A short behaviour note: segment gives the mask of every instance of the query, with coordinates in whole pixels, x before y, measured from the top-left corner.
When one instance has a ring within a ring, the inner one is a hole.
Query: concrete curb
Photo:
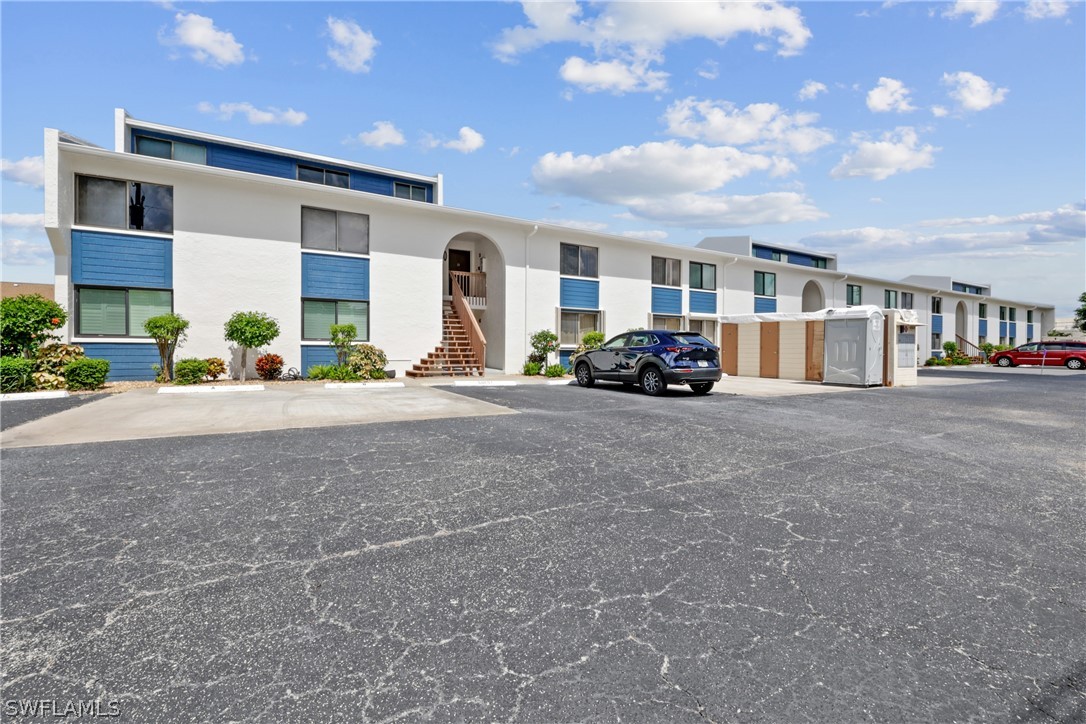
[[[405,388],[406,385],[402,382],[354,382],[350,383],[326,383],[323,388],[328,389],[365,390],[392,389],[396,389]]]
[[[209,386],[191,385],[193,386],[163,387],[158,389],[156,394],[198,394],[232,392],[260,392],[265,390],[264,385],[223,385]]]
[[[15,401],[24,401],[65,398],[69,396],[69,392],[65,390],[55,390],[51,391],[45,391],[33,392],[0,394],[0,401],[4,402]]]

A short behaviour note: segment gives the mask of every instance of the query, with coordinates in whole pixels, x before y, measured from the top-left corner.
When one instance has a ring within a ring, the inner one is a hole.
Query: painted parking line
[[[237,392],[260,392],[265,390],[265,385],[226,385],[204,386],[195,385],[191,386],[165,387],[158,388],[157,394],[197,394],[214,393]]]
[[[0,394],[0,401],[6,402],[11,401],[54,399],[69,397],[69,392],[65,390],[56,390],[52,391],[45,391],[33,392]]]
[[[400,382],[353,382],[349,383],[325,383],[324,389],[366,390],[393,389],[404,388],[406,383]]]
[[[519,382],[507,380],[467,380],[465,381],[457,381],[453,382],[453,386],[462,387],[496,387],[517,386]]]

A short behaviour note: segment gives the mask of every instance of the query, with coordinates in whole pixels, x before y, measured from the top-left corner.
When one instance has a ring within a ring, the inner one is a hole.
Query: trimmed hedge
[[[110,368],[110,362],[104,359],[84,358],[79,358],[67,364],[64,369],[64,377],[69,390],[90,390],[99,388],[103,386],[108,376]]]
[[[203,359],[193,358],[186,358],[175,363],[174,368],[174,384],[183,385],[198,384],[208,375],[208,361]]]
[[[0,393],[14,393],[26,391],[32,389],[34,385],[32,377],[34,362],[28,358],[9,356],[0,357]]]

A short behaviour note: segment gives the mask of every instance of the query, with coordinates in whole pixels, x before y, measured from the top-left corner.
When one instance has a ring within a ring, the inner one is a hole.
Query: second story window
[[[862,287],[859,285],[848,284],[846,288],[846,305],[853,306],[862,304]]]
[[[658,257],[652,257],[652,284],[656,285],[677,287],[681,285],[681,263],[679,259],[675,259]]]
[[[394,196],[397,198],[407,199],[417,201],[426,202],[427,198],[427,191],[425,187],[406,183],[396,182],[394,185]]]
[[[942,300],[941,297],[931,297],[931,314],[942,314],[941,307]]]
[[[298,164],[297,173],[298,180],[319,184],[327,185],[339,188],[349,188],[349,174],[344,172],[331,170],[313,166]]]
[[[900,299],[901,309],[914,309],[914,294],[907,292],[901,292]]]
[[[982,319],[986,319],[988,315],[987,310],[987,303],[980,303],[978,306],[978,316]]]
[[[169,233],[173,232],[173,187],[141,182],[76,175],[76,203],[75,224],[80,225]]]
[[[1016,308],[1010,306],[1009,311],[1009,322],[1016,322]]]
[[[369,254],[369,215],[305,207],[302,208],[301,244],[303,248],[363,254]]]
[[[1027,310],[1026,315],[1026,320],[1027,324],[1032,324],[1034,320],[1033,319],[1033,310]]]
[[[207,159],[207,150],[205,146],[177,141],[166,140],[137,135],[135,146],[136,154],[206,165]]]
[[[767,296],[773,297],[777,295],[775,287],[776,277],[775,273],[756,271],[754,273],[754,295]]]
[[[695,262],[690,262],[690,278],[689,280],[691,289],[716,290],[716,280],[715,278],[716,266],[712,264],[707,264]]]
[[[898,308],[898,292],[895,290],[885,290],[884,299],[884,308],[889,309]]]
[[[999,306],[999,321],[1007,321],[1007,306]]]
[[[562,243],[560,251],[560,274],[565,275],[598,278],[598,248]]]

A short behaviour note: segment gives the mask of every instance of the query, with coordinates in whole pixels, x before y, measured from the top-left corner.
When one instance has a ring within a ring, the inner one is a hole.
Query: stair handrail
[[[452,292],[453,309],[466,329],[470,345],[474,354],[480,365],[480,377],[485,374],[486,339],[458,283],[452,279],[450,272]]]
[[[968,340],[956,334],[954,335],[959,349],[968,356],[973,357],[980,357],[983,359],[987,360],[987,356],[982,349]]]
[[[487,294],[486,287],[486,272],[468,272],[451,270],[449,273],[452,280],[453,285],[459,285],[464,293],[466,297],[477,299],[485,302]]]

